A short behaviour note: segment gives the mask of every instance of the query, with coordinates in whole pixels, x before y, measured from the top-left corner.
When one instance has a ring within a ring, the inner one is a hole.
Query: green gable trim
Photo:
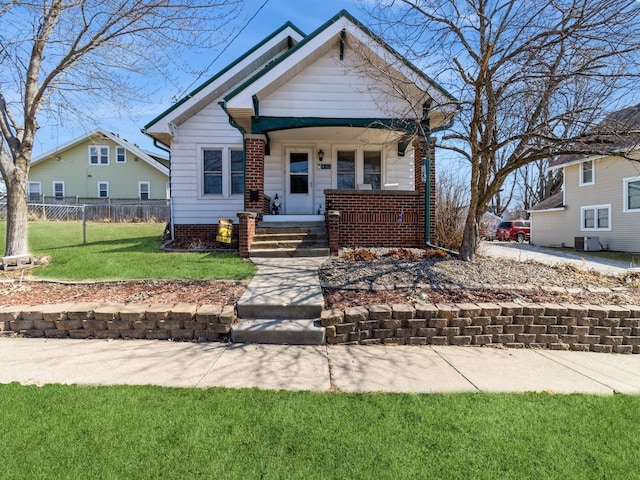
[[[234,61],[215,75],[182,98],[169,108],[156,117],[143,127],[143,132],[154,124],[190,99],[195,95],[208,86],[248,57],[261,48],[267,43],[288,28],[292,29],[304,38],[307,35],[301,30],[290,22],[288,21],[282,26]],[[293,42],[291,37],[287,37],[287,41],[290,49]]]
[[[320,127],[359,127],[368,128],[389,129],[401,131],[413,134],[418,131],[418,126],[415,121],[403,119],[358,118],[332,118],[310,117],[278,117],[265,116],[258,118],[252,117],[251,134],[266,134],[267,132],[299,128]]]
[[[233,98],[246,88],[285,60],[308,43],[341,18],[344,17],[351,21],[355,26],[377,42],[390,53],[400,59],[403,63],[435,88],[440,91],[454,103],[459,103],[459,101],[445,89],[433,80],[390,46],[361,23],[346,10],[341,10],[338,14],[333,17],[290,49],[240,85],[225,96],[223,101],[227,102]]]

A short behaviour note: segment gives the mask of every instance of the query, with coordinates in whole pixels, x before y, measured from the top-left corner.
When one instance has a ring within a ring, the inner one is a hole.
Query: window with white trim
[[[640,176],[636,177],[632,177],[623,179],[623,212],[640,212]]]
[[[105,145],[89,145],[89,163],[92,165],[109,165],[109,146]]]
[[[138,182],[138,197],[142,200],[148,200],[150,197],[150,182],[146,181],[142,181]]]
[[[109,183],[107,182],[99,182],[97,183],[98,191],[98,197],[101,198],[108,198],[109,196]]]
[[[53,192],[55,199],[56,199],[60,200],[64,198],[65,194],[64,193],[64,182],[62,181],[54,181],[53,184]]]
[[[337,153],[337,189],[355,189],[356,187],[355,177],[356,173],[356,151],[341,151],[340,149]]]
[[[581,207],[581,231],[611,231],[611,204],[603,205],[585,206]]]
[[[39,201],[42,193],[41,182],[35,181],[32,181],[28,182],[28,197],[29,201],[33,202],[34,201]]]
[[[116,163],[125,163],[126,161],[126,151],[124,147],[120,146],[116,147]]]
[[[594,162],[593,160],[589,160],[581,163],[580,166],[580,185],[582,186],[587,185],[591,185],[595,183],[595,179]]]
[[[365,184],[370,184],[373,190],[377,190],[381,189],[382,183],[382,156],[380,151],[363,151],[363,176]]]
[[[224,197],[243,195],[245,187],[245,168],[244,153],[243,149],[236,146],[227,146],[223,147],[202,148],[202,173],[203,177],[202,190],[202,195],[216,195]]]

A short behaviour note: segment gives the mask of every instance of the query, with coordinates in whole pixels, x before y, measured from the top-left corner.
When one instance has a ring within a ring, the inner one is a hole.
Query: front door
[[[311,149],[288,149],[287,154],[286,189],[287,195],[285,209],[285,214],[312,214],[313,203],[312,186],[313,188],[312,178]]]

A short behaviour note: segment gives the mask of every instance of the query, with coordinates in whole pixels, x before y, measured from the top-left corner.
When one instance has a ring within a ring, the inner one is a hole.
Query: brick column
[[[255,236],[257,214],[253,212],[241,212],[237,214],[239,221],[239,256],[242,258],[249,258],[250,251],[254,236]]]
[[[340,247],[340,212],[335,210],[330,210],[326,212],[325,219],[329,248],[331,255],[337,255]]]
[[[414,179],[415,189],[424,199],[426,186],[422,179],[422,163],[427,151],[426,139],[419,138],[414,141]],[[430,202],[430,206],[431,226],[433,226],[436,213],[435,207],[436,203],[435,149],[435,139],[431,139],[429,147],[430,170],[429,174],[431,191],[429,192]],[[424,201],[419,213],[420,221],[424,226],[426,219],[424,209]],[[434,243],[434,229],[431,228],[429,242]]]
[[[263,136],[259,135],[247,135],[245,138],[245,208],[247,211],[262,212],[263,206],[264,182],[264,168],[265,146],[265,140]],[[251,191],[257,191],[257,198],[251,199]]]

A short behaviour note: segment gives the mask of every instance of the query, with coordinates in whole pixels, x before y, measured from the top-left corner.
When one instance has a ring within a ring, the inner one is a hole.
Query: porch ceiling
[[[298,142],[317,142],[336,143],[359,144],[382,144],[396,142],[403,137],[404,133],[395,131],[378,129],[343,127],[311,127],[305,128],[273,131],[269,133],[270,141],[283,142],[293,141]]]

